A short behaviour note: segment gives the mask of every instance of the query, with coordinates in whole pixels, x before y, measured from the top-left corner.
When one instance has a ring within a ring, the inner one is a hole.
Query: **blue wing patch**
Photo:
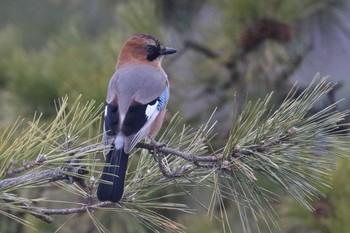
[[[155,111],[161,111],[165,106],[169,97],[169,89],[170,88],[166,87],[160,96],[154,100],[146,104],[137,104],[130,106],[125,116],[124,121],[122,127],[122,131],[124,135],[129,136],[133,134],[135,134],[145,125],[149,118],[153,115]]]
[[[160,111],[163,109],[169,97],[169,89],[167,85],[163,92],[158,98],[159,101],[157,106],[157,110]]]

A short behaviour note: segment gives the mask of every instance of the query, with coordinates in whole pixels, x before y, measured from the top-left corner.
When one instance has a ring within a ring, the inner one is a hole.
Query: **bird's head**
[[[125,43],[120,53],[117,66],[121,66],[125,64],[132,63],[144,63],[159,66],[161,62],[163,56],[171,54],[176,53],[176,50],[172,48],[163,46],[160,41],[156,38],[152,36],[144,34],[136,34],[138,35],[131,36]]]

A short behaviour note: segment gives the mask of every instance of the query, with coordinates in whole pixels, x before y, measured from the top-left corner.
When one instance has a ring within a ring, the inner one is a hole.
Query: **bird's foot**
[[[160,151],[159,150],[159,149],[166,146],[166,144],[164,143],[160,143],[156,141],[153,137],[149,137],[150,140],[152,145],[153,145],[154,149],[153,147],[154,152]]]

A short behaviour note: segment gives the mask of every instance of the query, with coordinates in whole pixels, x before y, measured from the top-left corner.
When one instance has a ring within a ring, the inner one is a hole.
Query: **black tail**
[[[102,177],[101,175],[101,180],[111,182],[112,184],[101,182],[99,184],[97,192],[97,196],[100,201],[105,201],[118,202],[121,198],[123,194],[124,188],[124,184],[127,167],[128,159],[128,154],[125,153],[123,148],[119,149],[112,149],[106,156],[106,163],[110,163],[104,167]]]

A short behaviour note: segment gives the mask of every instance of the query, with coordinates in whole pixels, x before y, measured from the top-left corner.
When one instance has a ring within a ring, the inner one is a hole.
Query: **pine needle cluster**
[[[335,103],[312,115],[308,113],[334,86],[326,78],[316,77],[312,84],[296,97],[296,86],[278,108],[271,108],[271,95],[254,103],[247,103],[233,124],[225,146],[217,151],[212,148],[211,142],[215,137],[215,122],[210,118],[205,124],[196,128],[185,125],[179,115],[174,116],[158,140],[166,145],[160,148],[148,143],[139,143],[131,157],[124,195],[120,203],[98,202],[95,192],[103,162],[102,153],[106,146],[102,145],[100,131],[102,106],[98,106],[92,101],[81,105],[79,98],[70,105],[67,96],[58,102],[56,118],[49,124],[42,123],[40,117],[36,116],[25,125],[23,120],[19,120],[1,134],[0,143],[0,214],[33,228],[31,223],[17,217],[16,212],[25,212],[47,222],[53,222],[52,215],[74,215],[86,212],[99,232],[109,232],[95,213],[102,211],[129,215],[153,231],[184,232],[186,227],[163,214],[162,210],[189,213],[195,212],[192,207],[182,203],[167,200],[182,200],[178,197],[188,196],[208,210],[208,214],[221,222],[224,232],[234,232],[226,206],[228,202],[236,205],[244,232],[250,232],[262,222],[270,227],[277,226],[277,215],[274,210],[274,204],[280,199],[275,192],[264,187],[263,182],[268,181],[291,195],[295,200],[308,209],[313,209],[309,202],[323,194],[319,191],[330,186],[328,178],[334,168],[334,158],[338,156],[348,158],[349,138],[347,129],[339,130],[348,111],[338,111]],[[38,194],[35,199],[20,195],[23,189],[59,189],[68,194],[64,199],[54,199]],[[207,205],[200,202],[200,198],[191,193],[193,186],[212,191],[212,198]],[[161,191],[168,189],[175,190],[170,193]],[[76,198],[67,200],[72,194]],[[51,203],[60,203],[54,207]]]

